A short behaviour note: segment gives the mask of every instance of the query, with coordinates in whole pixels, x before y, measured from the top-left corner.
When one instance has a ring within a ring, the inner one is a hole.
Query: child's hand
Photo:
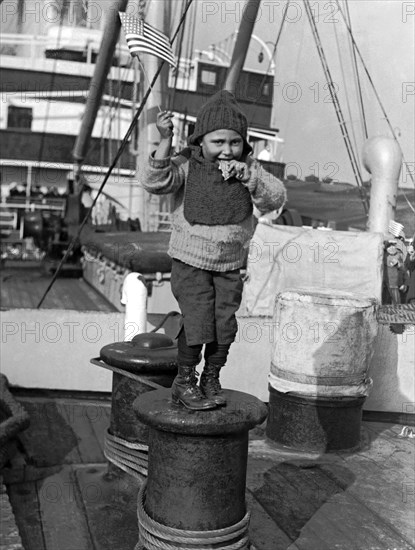
[[[229,163],[229,174],[245,184],[250,178],[250,171],[248,166],[246,163],[237,161],[232,159]]]
[[[173,113],[167,111],[163,111],[158,113],[157,117],[156,126],[160,134],[163,139],[167,139],[173,136],[173,124],[172,120],[173,116]]]

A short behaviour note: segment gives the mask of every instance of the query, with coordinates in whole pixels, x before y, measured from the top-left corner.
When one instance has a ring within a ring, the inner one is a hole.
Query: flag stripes
[[[142,20],[127,14],[123,12],[119,12],[120,19],[125,33],[128,48],[133,56],[140,52],[147,53],[155,56],[164,60],[170,64],[176,67],[176,59],[173,53],[168,37],[153,27]]]

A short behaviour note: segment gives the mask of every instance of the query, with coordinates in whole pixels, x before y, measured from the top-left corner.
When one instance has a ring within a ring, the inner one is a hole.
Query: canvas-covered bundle
[[[259,223],[251,243],[248,257],[247,278],[244,289],[243,314],[255,316],[273,316],[275,296],[284,290],[296,288],[329,289],[344,291],[367,298],[373,298],[381,303],[383,246],[383,235],[379,233],[317,230],[310,228],[273,225]]]

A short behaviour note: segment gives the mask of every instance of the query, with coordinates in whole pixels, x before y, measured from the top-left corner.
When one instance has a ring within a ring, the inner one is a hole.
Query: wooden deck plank
[[[363,425],[362,430],[363,442],[362,449],[356,453],[359,456],[363,456],[377,463],[384,468],[399,469],[403,466],[414,467],[414,453],[415,439],[406,439],[397,437],[399,430],[398,426],[394,429],[382,427],[382,424],[375,425],[373,422],[368,422]]]
[[[255,480],[248,478],[248,486],[259,503],[278,526],[293,543],[300,535],[302,529],[312,517],[321,503],[319,501],[314,505],[305,498],[304,491],[304,487],[298,488],[287,482],[285,478],[279,473],[278,469],[280,465],[266,465],[267,461],[263,461],[262,466],[259,462],[255,470]],[[315,540],[316,547],[318,547],[318,540]],[[262,475],[259,474],[262,469]]]
[[[370,508],[370,502],[362,502],[354,497],[351,488],[359,484],[360,479],[356,479],[356,473],[341,463],[335,463],[331,460],[324,464],[324,456],[316,461],[296,459],[295,463],[283,462],[276,464],[269,460],[260,459],[252,464],[253,472],[248,473],[248,485],[257,500],[275,522],[300,549],[324,548],[327,543],[329,548],[396,548],[403,549],[412,547],[401,533],[402,521],[399,530],[395,528],[387,517],[380,517],[377,512]],[[371,483],[379,483],[383,478],[374,479]],[[401,514],[403,508],[401,504],[399,508]],[[324,532],[324,540],[319,539]],[[332,471],[337,471],[336,477]]]
[[[311,523],[318,523],[323,526],[329,524],[335,525],[344,534],[344,539],[337,539],[338,548],[342,548],[341,543],[343,542],[345,548],[387,550],[395,549],[404,550],[413,550],[413,546],[411,545],[385,523],[367,507],[359,503],[346,492],[335,495],[317,511]]]
[[[62,414],[64,414],[63,405],[59,405],[57,400],[39,398],[35,400],[34,399],[20,399],[30,416],[30,425],[28,429],[20,434],[20,438],[28,456],[32,458],[33,464],[39,467],[43,467],[76,462],[81,462],[80,455],[78,449],[78,440],[74,432]]]
[[[363,449],[355,453],[332,453],[325,455],[299,453],[268,444],[261,430],[254,434],[254,441],[250,441],[247,477],[247,502],[251,512],[250,536],[257,550],[406,550],[415,547],[410,531],[413,524],[412,510],[414,504],[413,457],[413,440],[397,438],[400,426],[370,423],[370,429],[363,424]],[[104,475],[108,470],[103,458],[96,464],[89,464],[84,460],[91,460],[96,452],[102,458],[102,445],[109,422],[110,403],[97,400],[64,398],[28,398],[23,400],[34,413],[34,428],[22,433],[26,451],[37,455],[29,454],[29,464],[17,465],[17,471],[5,471],[4,478],[10,489],[18,480],[33,486],[32,480],[37,480],[39,503],[45,507],[45,546],[32,546],[29,535],[26,550],[110,550],[132,550],[138,539],[136,511],[137,481],[121,471],[115,476]],[[71,540],[69,533],[75,526],[89,542]],[[61,537],[72,542],[72,546],[60,542]],[[68,520],[66,509],[67,505],[71,507]],[[24,513],[33,512],[27,505]],[[404,481],[409,484],[405,493]],[[27,524],[28,533],[33,526]],[[68,462],[77,463],[69,467]]]
[[[106,461],[102,451],[102,448],[97,438],[93,425],[102,414],[99,403],[91,404],[77,403],[73,400],[60,401],[62,406],[61,411],[78,440],[77,448],[80,458],[80,462],[87,464],[90,463],[100,463]]]
[[[36,483],[42,520],[46,550],[95,550],[91,541],[80,492],[71,466],[64,465],[59,472]]]
[[[36,308],[52,277],[42,272],[42,266],[32,267],[31,271],[24,267],[18,268],[6,266],[2,269],[2,282],[0,290],[0,303],[3,308]],[[74,309],[80,311],[116,311],[116,308],[82,279],[61,277],[57,279],[44,300],[41,308],[50,309]]]
[[[257,550],[270,550],[271,547],[274,550],[286,550],[291,543],[289,538],[277,525],[261,506],[250,491],[246,490],[246,498],[247,506],[251,513],[249,532],[250,536],[250,540]],[[327,550],[322,548],[321,550]]]
[[[311,510],[309,521],[304,525],[296,542],[300,548],[329,546],[330,550],[335,548],[338,543],[348,547],[353,543],[353,535],[341,528],[342,519],[336,511],[332,509],[333,520],[328,522],[326,517],[319,515],[319,511],[328,502],[332,502],[332,497],[345,490],[342,486],[326,476],[321,468],[323,457],[317,461],[307,459],[297,460],[295,464],[287,461],[280,464],[277,471],[285,480],[284,485],[289,484],[294,488],[301,500],[308,502]],[[344,478],[346,481],[346,487],[355,479],[350,471],[344,469]]]
[[[91,423],[93,429],[98,442],[103,454],[104,448],[105,440],[110,423],[111,405],[104,403],[100,404],[99,412]]]
[[[353,497],[349,489],[360,482],[356,477],[355,471],[350,469],[348,463],[347,467],[336,465],[335,470],[342,472],[342,483],[337,483],[337,479],[333,476],[327,476],[319,463],[311,467],[307,463],[299,476],[293,465],[281,464],[278,471],[301,493],[301,497],[309,501],[315,511],[309,523],[313,527],[315,533],[325,531],[326,540],[331,540],[328,536],[328,529],[334,527],[342,533],[342,537],[333,532],[331,543],[332,546],[343,540],[346,545],[352,533],[352,541],[359,548],[401,548],[410,548],[400,534],[389,522],[386,518],[382,518],[367,506],[367,502],[363,503]],[[333,463],[329,467],[333,468]]]
[[[91,536],[95,550],[133,550],[138,541],[137,496],[139,488],[139,481],[121,471],[119,476],[106,476],[107,468],[103,465],[96,465],[92,466],[76,466],[76,475],[82,497]]]
[[[415,546],[414,519],[415,515],[414,498],[414,477],[413,468],[409,472],[404,469],[398,470],[382,468],[365,457],[357,456],[349,456],[347,462],[347,466],[354,473],[355,481],[347,489],[347,493],[362,503],[381,518],[382,522],[386,524],[410,544]],[[333,464],[327,464],[322,467],[326,474],[334,479],[340,484],[345,484],[342,470]]]
[[[45,543],[43,535],[41,517],[35,482],[25,482],[16,484],[9,485],[8,489],[9,499],[12,506],[16,522],[24,549],[28,549],[45,550]]]
[[[7,485],[23,483],[29,483],[37,481],[43,479],[48,476],[52,475],[57,472],[61,469],[61,465],[50,466],[46,467],[39,467],[28,465],[23,468],[5,468],[2,472],[4,480]]]

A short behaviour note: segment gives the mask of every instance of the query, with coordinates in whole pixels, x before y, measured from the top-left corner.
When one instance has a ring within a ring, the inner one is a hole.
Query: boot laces
[[[205,378],[203,386],[208,389],[208,391],[214,395],[215,395],[219,394],[222,390],[222,388],[218,377],[211,373],[208,374],[210,375],[205,375],[204,378]]]
[[[195,371],[191,373],[190,372],[188,379],[189,385],[191,386],[191,390],[194,395],[198,398],[203,398],[205,397],[202,391],[198,385],[197,386],[198,380],[198,373],[199,372]]]

